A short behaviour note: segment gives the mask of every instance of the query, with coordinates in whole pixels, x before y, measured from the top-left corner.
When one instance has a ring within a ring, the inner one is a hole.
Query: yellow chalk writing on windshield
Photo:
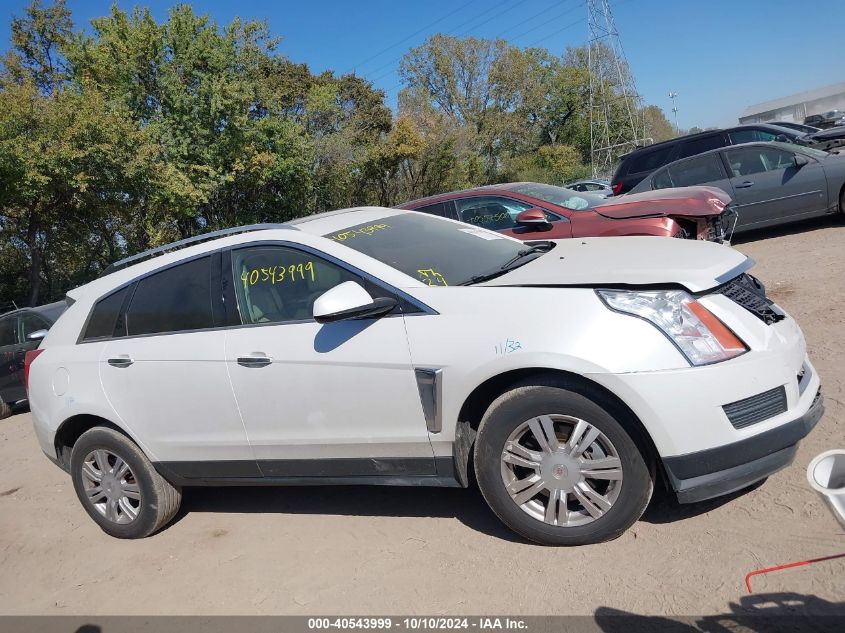
[[[417,272],[420,280],[430,286],[449,286],[443,275],[432,268],[428,269],[418,269]]]

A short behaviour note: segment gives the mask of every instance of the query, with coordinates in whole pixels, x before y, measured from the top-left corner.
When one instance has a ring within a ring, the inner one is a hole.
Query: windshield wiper
[[[513,257],[502,265],[498,270],[488,273],[474,276],[460,285],[472,285],[493,279],[509,272],[528,262],[519,262],[532,254],[545,253],[554,248],[555,243],[550,241],[536,242],[529,248],[518,251]]]

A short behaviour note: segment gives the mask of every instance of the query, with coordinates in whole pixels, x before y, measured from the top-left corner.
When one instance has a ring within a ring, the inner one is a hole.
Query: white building
[[[787,121],[802,122],[806,116],[834,110],[845,110],[845,82],[832,85],[749,106],[739,117],[739,124],[767,122],[780,120]]]

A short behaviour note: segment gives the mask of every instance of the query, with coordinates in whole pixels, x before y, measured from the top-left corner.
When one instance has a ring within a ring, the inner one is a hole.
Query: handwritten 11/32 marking
[[[512,340],[508,338],[505,341],[498,344],[494,347],[496,354],[502,355],[506,355],[517,351],[523,348],[519,341]]]
[[[305,274],[310,272],[310,279],[313,283],[315,280],[314,266],[312,260],[305,263],[268,267],[257,268],[248,272],[244,271],[240,277],[244,285],[254,285],[261,282],[269,282],[273,284],[280,283],[287,281],[294,282],[298,280],[305,280],[309,275]]]
[[[379,231],[390,228],[390,225],[381,223],[383,224],[375,224],[360,228],[359,229],[349,230],[331,236],[331,239],[342,242],[348,239],[360,236],[369,236]]]

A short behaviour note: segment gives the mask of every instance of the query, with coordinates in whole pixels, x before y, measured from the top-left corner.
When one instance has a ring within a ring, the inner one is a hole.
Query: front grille
[[[720,288],[718,292],[726,296],[768,324],[772,324],[783,319],[785,315],[775,308],[773,302],[766,297],[765,289],[761,283],[753,277],[747,274],[743,274],[730,281]]]
[[[787,410],[786,395],[784,385],[765,392],[722,406],[725,413],[733,426],[737,429],[741,429],[770,418]]]

